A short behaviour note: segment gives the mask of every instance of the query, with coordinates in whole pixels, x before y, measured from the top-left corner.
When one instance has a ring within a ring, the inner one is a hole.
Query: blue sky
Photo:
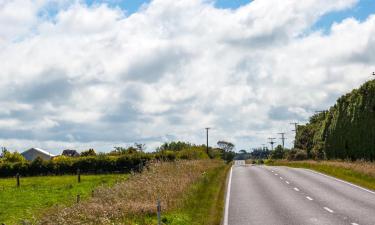
[[[315,30],[318,29],[328,30],[334,22],[340,22],[345,19],[353,17],[361,21],[365,20],[369,15],[375,13],[375,0],[360,0],[358,4],[353,8],[347,10],[336,12],[329,13],[323,16],[315,25],[313,29]],[[115,0],[111,1],[104,1],[104,2],[108,2],[112,6],[117,6],[125,10],[128,15],[133,13],[137,11],[142,5],[150,2],[150,0]],[[247,4],[251,2],[251,0],[216,0],[214,5],[218,8],[229,9],[235,9]],[[90,5],[94,3],[102,3],[103,1],[97,0],[86,0],[86,3]]]
[[[314,28],[316,29],[320,29],[327,30],[332,24],[336,22],[340,22],[345,19],[348,18],[355,18],[360,21],[364,21],[368,16],[375,13],[375,1],[373,0],[360,0],[360,2],[353,8],[346,10],[337,12],[329,13],[325,15],[316,23]]]

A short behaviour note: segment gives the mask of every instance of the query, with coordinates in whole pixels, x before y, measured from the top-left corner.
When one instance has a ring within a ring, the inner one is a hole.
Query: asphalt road
[[[233,167],[229,180],[224,221],[224,225],[341,225],[375,225],[375,193],[373,192],[328,176],[308,170],[283,167],[253,166],[245,166],[243,162],[239,160]]]

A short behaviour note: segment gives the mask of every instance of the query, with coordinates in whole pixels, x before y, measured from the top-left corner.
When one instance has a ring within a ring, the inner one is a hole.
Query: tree
[[[2,149],[1,147],[2,151],[0,155],[0,158],[4,158],[7,153],[9,152],[6,147],[2,147]]]
[[[139,143],[135,143],[134,145],[137,150],[141,152],[144,152],[145,148],[146,150],[146,145],[144,144]]]
[[[219,148],[224,150],[225,152],[229,152],[233,150],[234,148],[234,144],[230,142],[224,141],[218,141],[217,144],[219,147]]]
[[[283,159],[284,157],[285,152],[282,146],[280,145],[279,145],[274,149],[276,150],[272,151],[270,158],[271,156],[271,159]]]
[[[232,161],[235,156],[235,152],[233,152],[233,150],[235,146],[233,143],[225,141],[218,141],[217,144],[219,147],[219,148],[223,150],[223,159],[227,161],[228,162]]]
[[[239,151],[240,154],[247,154],[247,151],[242,149],[242,150]]]
[[[7,150],[4,150],[3,148],[2,156],[2,160],[6,162],[16,163],[17,162],[25,162],[26,160],[20,153],[16,152],[12,153]]]

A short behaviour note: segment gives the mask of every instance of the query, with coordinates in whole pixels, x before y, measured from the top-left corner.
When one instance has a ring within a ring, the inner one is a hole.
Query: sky
[[[128,146],[135,142],[145,143],[150,152],[163,142],[179,140],[200,144],[205,144],[205,127],[211,127],[209,142],[212,147],[220,140],[233,141],[237,150],[244,149],[249,150],[267,143],[269,137],[279,138],[278,132],[286,132],[288,147],[292,145],[293,135],[291,122],[305,123],[316,110],[324,110],[335,104],[336,99],[370,79],[375,67],[375,1],[371,0],[216,0],[105,0],[76,1],[68,0],[1,0],[0,5],[0,129],[0,145],[19,152],[32,147],[39,147],[56,154],[67,148],[82,150],[94,148],[100,151],[109,151],[115,146]]]

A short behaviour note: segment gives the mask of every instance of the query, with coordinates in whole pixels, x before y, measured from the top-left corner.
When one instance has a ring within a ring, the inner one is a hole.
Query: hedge
[[[116,172],[127,173],[131,171],[141,171],[150,159],[151,160],[153,156],[149,154],[135,154],[133,155],[111,156],[104,155],[102,156],[94,156],[73,158],[69,157],[58,157],[49,161],[45,161],[39,158],[31,162],[19,162],[15,163],[5,162],[0,162],[0,177],[10,177],[14,176],[18,173],[22,176],[52,175],[75,174],[79,168],[81,173],[112,173]]]

